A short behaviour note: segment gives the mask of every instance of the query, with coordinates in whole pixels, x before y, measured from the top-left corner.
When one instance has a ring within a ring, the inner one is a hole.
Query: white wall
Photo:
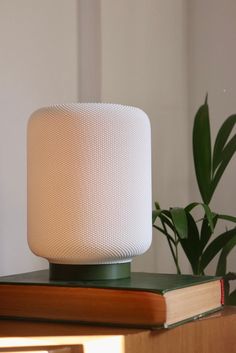
[[[11,273],[22,272],[46,266],[46,262],[37,258],[29,251],[26,239],[26,126],[30,113],[41,106],[68,101],[76,101],[78,96],[78,74],[77,15],[77,0],[20,0],[0,0],[0,9],[0,122],[1,126],[0,133],[0,275]]]

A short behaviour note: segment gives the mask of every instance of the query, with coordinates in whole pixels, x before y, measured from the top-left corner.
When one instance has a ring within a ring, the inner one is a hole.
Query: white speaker
[[[120,278],[129,276],[131,258],[145,252],[150,246],[152,237],[151,210],[151,148],[150,125],[147,115],[139,108],[114,104],[92,103],[74,103],[41,108],[32,114],[28,122],[27,143],[28,187],[28,244],[32,251],[37,255],[48,259],[50,266],[50,277],[55,280]]]

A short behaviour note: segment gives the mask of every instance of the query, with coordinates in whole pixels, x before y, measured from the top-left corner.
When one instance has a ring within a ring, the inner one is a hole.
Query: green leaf
[[[217,215],[214,213],[212,213],[213,217],[212,219],[213,225],[213,229],[211,228],[209,224],[209,220],[205,217],[203,220],[200,233],[201,251],[203,251],[209,240],[214,231],[216,224],[218,220],[218,215]]]
[[[213,233],[214,230],[214,226],[213,219],[214,215],[211,211],[211,210],[208,205],[204,204],[202,204],[203,209],[204,207],[205,215],[206,217],[210,228]]]
[[[161,209],[159,203],[157,202],[154,203],[156,210],[160,210]]]
[[[232,157],[236,151],[236,135],[234,135],[225,148],[222,153],[221,164],[220,162],[219,166],[215,172],[214,176],[213,177],[211,188],[211,194],[213,194],[224,172],[226,168]]]
[[[224,281],[230,282],[228,281],[236,280],[236,273],[234,272],[229,272],[223,277],[224,279]]]
[[[154,224],[156,220],[159,216],[161,212],[162,211],[154,210],[152,212],[152,224]]]
[[[225,232],[220,235],[209,244],[202,255],[201,260],[201,268],[203,271],[206,267],[212,260],[235,235],[236,233],[236,228],[234,228],[230,230]]]
[[[186,208],[185,206],[185,211],[187,212],[191,212],[195,207],[200,206],[204,209],[206,218],[213,233],[214,229],[214,227],[213,218],[215,217],[215,213],[212,212],[210,208],[207,204],[194,202],[192,203],[190,203]]]
[[[172,218],[170,212],[167,210],[153,210],[152,214],[153,226],[157,219],[158,217],[160,221],[161,222],[163,227],[167,227],[168,226],[175,234],[175,227],[172,222]],[[156,228],[155,226],[154,228]]]
[[[236,223],[236,217],[228,215],[219,214],[218,217],[220,219],[230,221]]]
[[[228,255],[233,248],[235,247],[236,243],[236,231],[235,234],[227,243],[223,248],[220,255],[218,262],[216,271],[216,275],[222,276],[226,274],[227,264],[227,259]]]
[[[211,135],[210,130],[209,111],[207,102],[207,98],[205,103],[201,106],[196,114],[194,122],[192,140],[193,138],[193,151],[195,171],[199,189],[202,199],[205,204],[209,204],[212,195],[210,191],[212,169],[211,168],[212,164],[211,151]]]
[[[190,213],[186,213],[187,218],[188,222],[188,237],[184,239],[179,237],[179,240],[184,251],[191,265],[194,274],[198,274],[200,250],[200,244],[198,228],[194,219],[191,215]]]
[[[236,305],[236,290],[232,291],[234,292],[231,292],[227,299],[226,304],[229,305]]]
[[[184,209],[183,208],[179,208],[175,207],[177,208],[171,208],[170,211],[170,215],[171,213],[173,223],[180,238],[184,239],[187,238],[188,234],[188,223],[186,213]]]
[[[219,130],[216,138],[214,147],[213,156],[213,174],[222,160],[222,151],[224,150],[225,146],[225,145],[234,126],[236,122],[236,115],[232,115],[226,119]]]
[[[200,205],[200,203],[196,202],[192,202],[194,203],[190,203],[189,205],[185,207],[185,211],[187,212],[191,212],[194,208]]]
[[[162,210],[159,216],[160,220],[161,221],[163,226],[167,226],[174,232],[175,232],[175,228],[172,222],[172,220],[170,212],[167,210]]]

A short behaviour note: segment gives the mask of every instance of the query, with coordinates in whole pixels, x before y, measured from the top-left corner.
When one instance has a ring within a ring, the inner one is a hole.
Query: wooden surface
[[[53,350],[60,352],[57,348],[62,348],[72,346],[72,350],[63,350],[63,353],[67,352],[80,353],[95,353],[99,352],[106,353],[154,353],[152,352],[168,353],[172,352],[179,353],[220,353],[227,352],[236,353],[236,307],[226,307],[223,311],[206,318],[182,325],[172,329],[151,331],[147,330],[101,327],[83,326],[73,323],[45,323],[25,321],[0,320],[0,352],[6,352],[20,350],[29,350],[44,346],[53,348]]]

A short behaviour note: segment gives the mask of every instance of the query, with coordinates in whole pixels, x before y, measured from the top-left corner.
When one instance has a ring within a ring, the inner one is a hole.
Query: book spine
[[[220,280],[221,288],[221,304],[224,305],[225,303],[225,284],[223,279]]]

